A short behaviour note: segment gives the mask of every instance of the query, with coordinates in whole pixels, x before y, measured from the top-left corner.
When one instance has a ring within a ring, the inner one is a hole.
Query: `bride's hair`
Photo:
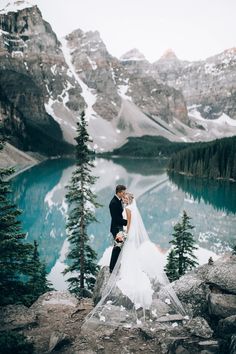
[[[132,193],[128,192],[126,192],[125,195],[124,199],[128,200],[127,201],[127,203],[128,205],[132,203],[134,198],[134,195]]]

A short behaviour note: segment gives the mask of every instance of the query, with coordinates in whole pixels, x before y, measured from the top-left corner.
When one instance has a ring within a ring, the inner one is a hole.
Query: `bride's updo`
[[[134,195],[132,193],[128,192],[126,192],[124,197],[123,200],[126,205],[128,205],[132,204],[134,197]]]

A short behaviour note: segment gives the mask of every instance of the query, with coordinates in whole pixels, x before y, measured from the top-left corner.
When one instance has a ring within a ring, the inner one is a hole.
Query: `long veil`
[[[87,327],[93,328],[99,325],[103,325],[116,326],[121,325],[128,328],[142,325],[144,322],[154,328],[157,321],[165,321],[179,319],[183,318],[186,314],[167,277],[163,269],[163,260],[155,244],[150,241],[137,206],[134,199],[132,203],[129,207],[131,211],[131,222],[128,236],[122,248],[118,259],[114,269],[110,276],[108,274],[108,266],[102,269],[103,277],[108,278],[105,286],[100,283],[96,286],[100,288],[100,299],[94,308],[86,317],[83,327]]]

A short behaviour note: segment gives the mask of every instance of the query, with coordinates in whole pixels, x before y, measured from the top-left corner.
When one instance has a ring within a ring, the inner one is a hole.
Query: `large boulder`
[[[204,316],[209,313],[207,301],[208,298],[211,304],[217,297],[211,297],[210,294],[218,293],[223,295],[231,295],[228,299],[231,299],[228,305],[225,302],[224,309],[231,307],[231,310],[228,309],[224,316],[219,314],[223,318],[234,314],[235,310],[233,297],[236,292],[236,256],[230,255],[225,255],[211,265],[206,264],[183,276],[178,280],[173,283],[173,287],[187,312],[192,316]],[[212,314],[216,310],[210,310]],[[224,296],[221,298],[223,302]],[[225,298],[227,303],[227,296]],[[220,296],[217,298],[220,299]]]
[[[32,327],[33,326],[37,325],[37,317],[35,313],[30,309],[23,305],[7,305],[9,306],[0,307],[0,329],[3,330],[18,330]]]
[[[178,297],[182,303],[185,310],[191,316],[200,316],[207,312],[207,307],[206,298],[210,291],[208,285],[194,273],[190,273],[181,277],[180,279],[173,283],[173,287]]]
[[[213,285],[219,289],[223,292],[229,293],[236,294],[236,256],[234,255],[226,254],[211,265],[206,265],[199,267],[196,273],[198,277],[208,284]]]
[[[192,319],[184,326],[190,331],[191,335],[192,334],[199,337],[207,339],[211,338],[213,334],[213,330],[212,330],[207,322],[204,318],[200,317],[196,317]]]
[[[221,319],[218,324],[218,333],[222,336],[226,336],[231,335],[235,333],[236,333],[236,315],[235,315],[228,317],[224,319]]]
[[[211,293],[208,298],[208,305],[209,313],[210,315],[214,315],[218,317],[225,318],[234,315],[236,312],[236,295],[228,294],[217,294]]]
[[[93,300],[95,305],[99,302],[102,296],[102,294],[105,288],[110,275],[109,268],[108,266],[103,266],[105,267],[102,267],[98,274],[95,285],[93,293]]]

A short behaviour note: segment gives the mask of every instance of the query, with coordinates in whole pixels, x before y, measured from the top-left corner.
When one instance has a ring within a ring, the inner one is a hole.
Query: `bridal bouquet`
[[[114,246],[120,247],[120,249],[123,245],[127,237],[127,233],[125,231],[121,231],[117,234],[116,238],[118,236],[122,237],[122,239],[124,240],[120,241],[115,240],[114,242]]]

